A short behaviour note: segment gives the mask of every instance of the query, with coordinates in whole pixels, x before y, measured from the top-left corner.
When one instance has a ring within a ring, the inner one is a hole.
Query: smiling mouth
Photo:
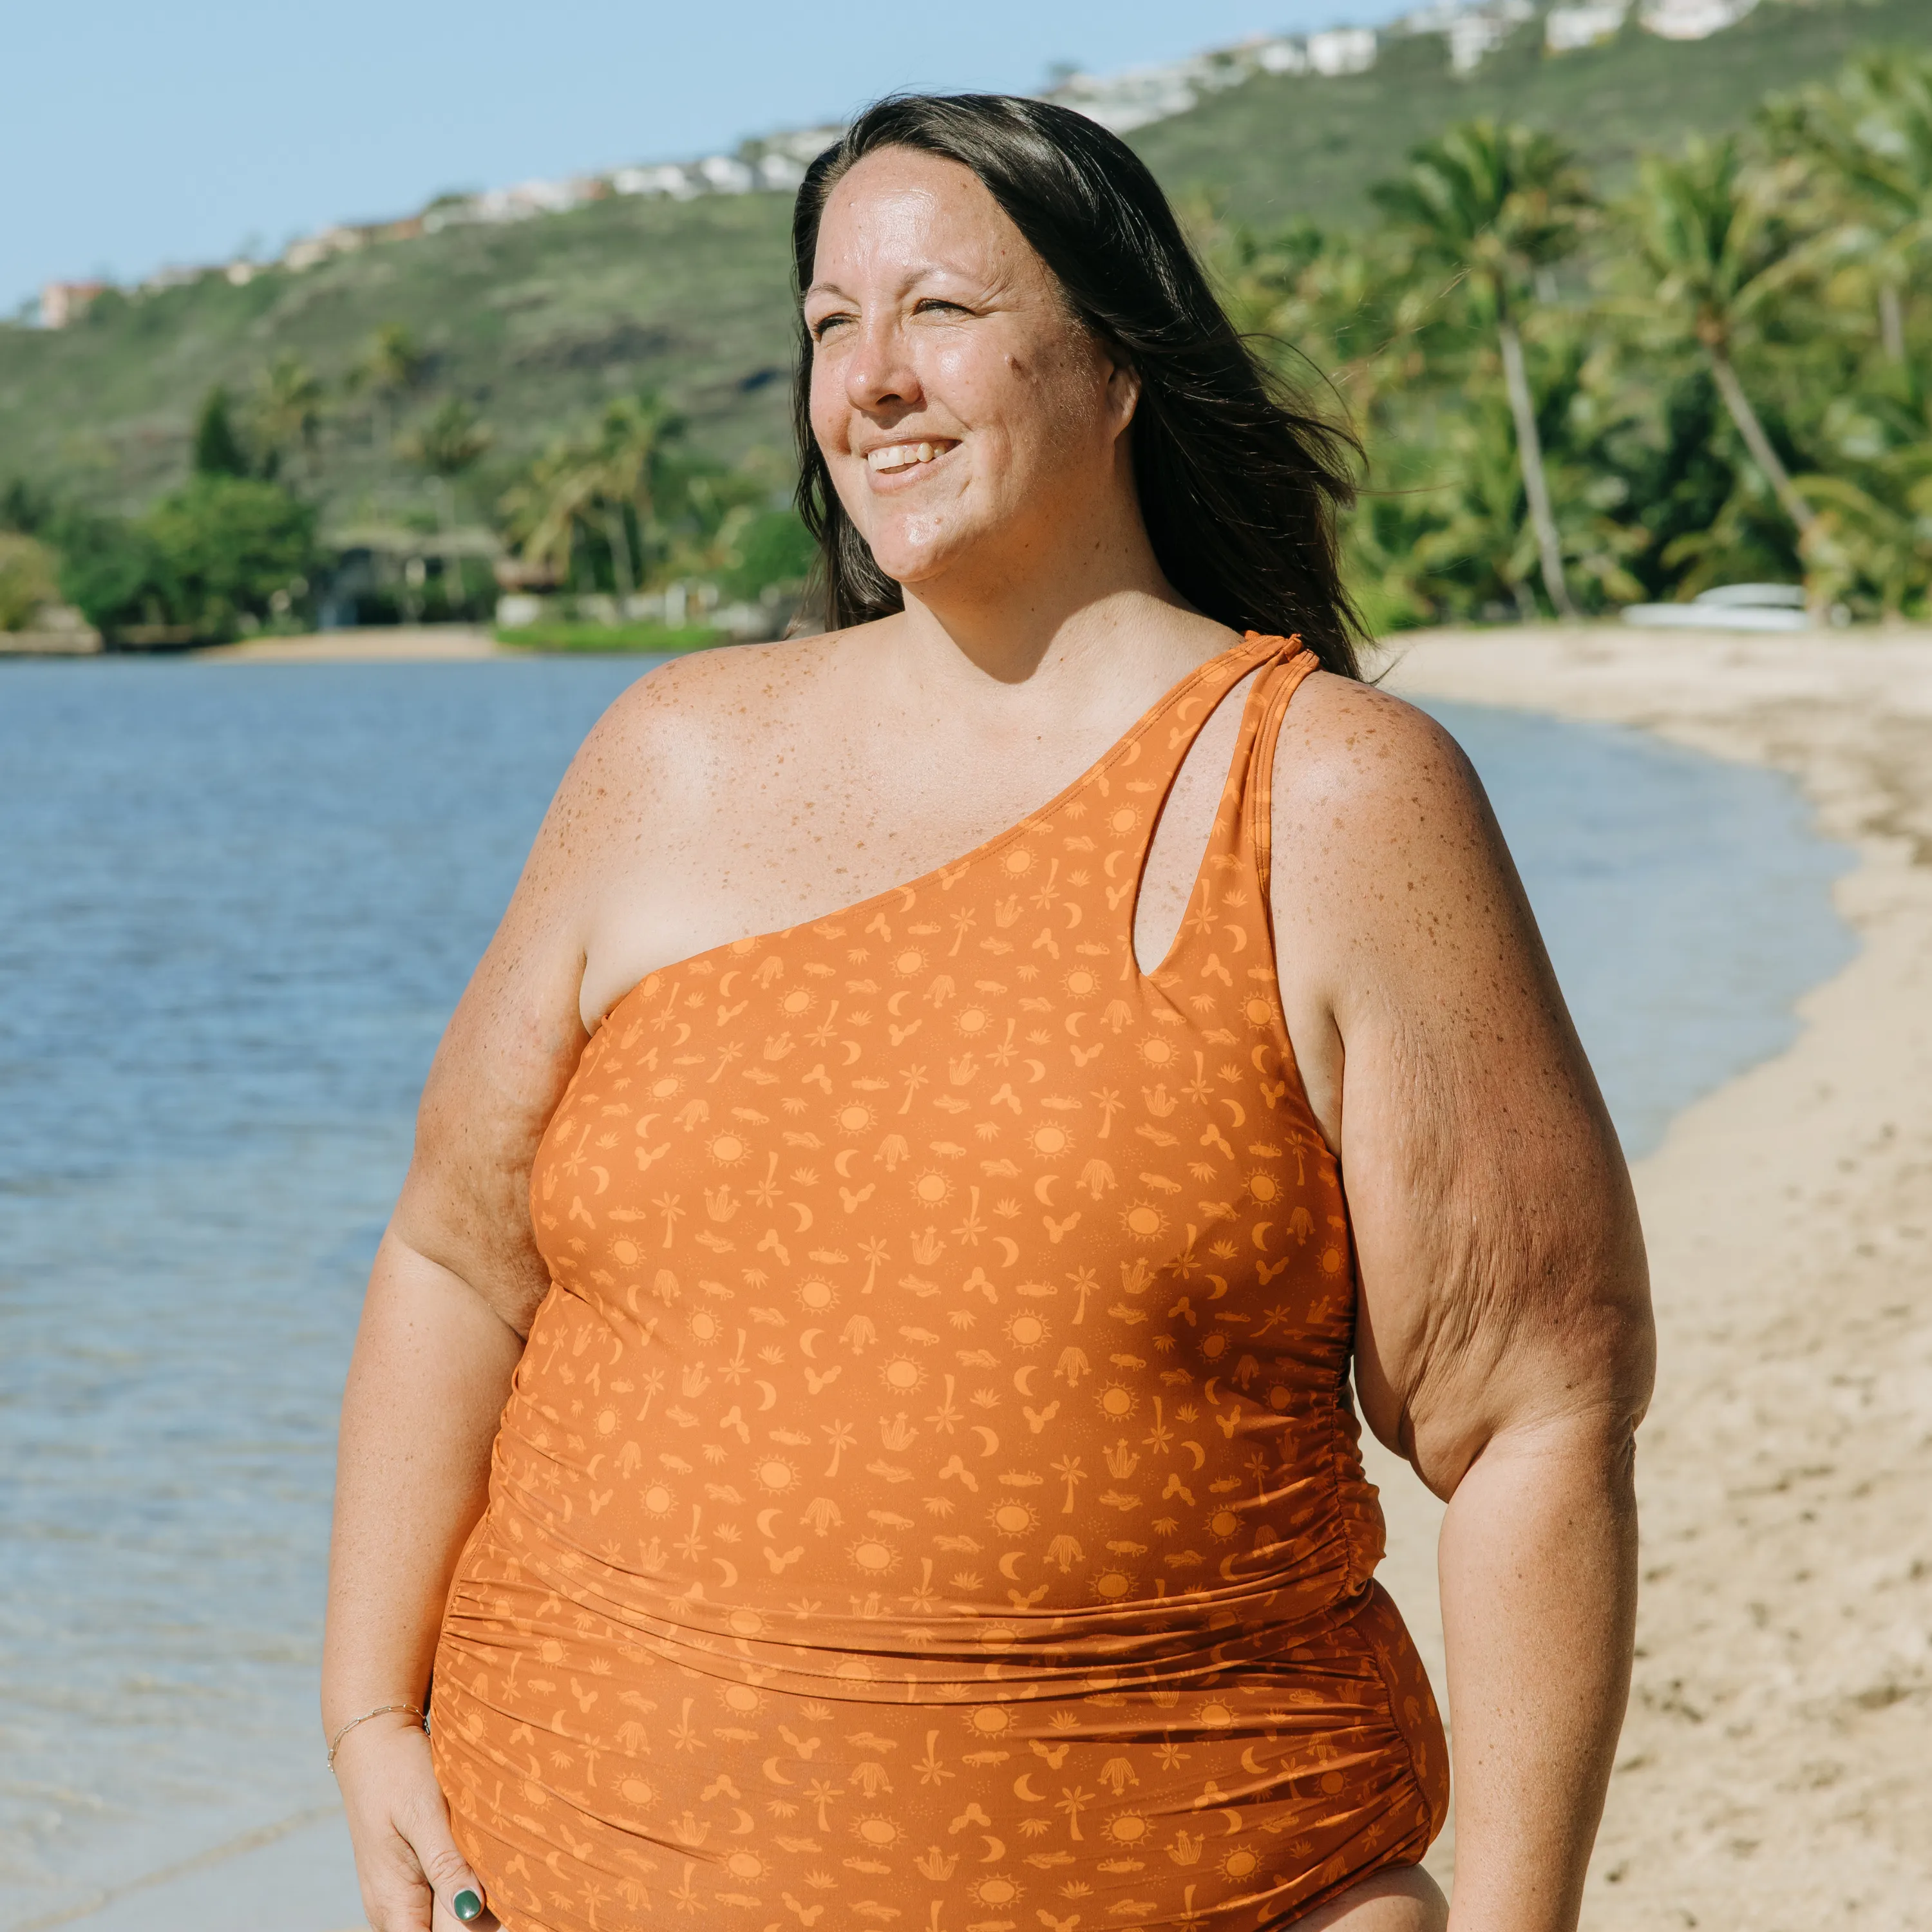
[[[876,475],[895,474],[927,464],[957,446],[955,440],[911,441],[887,446],[868,451],[866,459],[870,472]]]

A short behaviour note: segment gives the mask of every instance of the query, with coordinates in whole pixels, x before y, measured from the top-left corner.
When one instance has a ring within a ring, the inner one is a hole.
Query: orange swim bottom
[[[1164,1687],[987,1702],[896,1703],[781,1694],[652,1657],[524,1575],[485,1535],[466,1556],[447,1615],[435,1678],[434,1756],[459,1842],[509,1932],[1098,1932],[1118,1927],[1251,1932],[1282,1927],[1381,1868],[1418,1862],[1447,1813],[1447,1750],[1427,1678],[1392,1602],[1372,1585],[1349,1614],[1267,1662]]]

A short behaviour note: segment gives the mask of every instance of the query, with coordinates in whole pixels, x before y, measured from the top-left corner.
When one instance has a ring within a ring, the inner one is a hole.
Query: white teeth
[[[869,452],[866,458],[869,467],[876,473],[890,473],[930,462],[943,451],[928,441],[884,446]]]

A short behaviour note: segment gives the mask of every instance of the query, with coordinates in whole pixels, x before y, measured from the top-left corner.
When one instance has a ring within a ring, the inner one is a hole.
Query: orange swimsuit
[[[460,1844],[513,1931],[1090,1932],[1123,1925],[1232,1932],[1282,1925],[1380,1866],[1418,1860],[1444,1815],[1446,1752],[1425,1673],[1374,1572],[1382,1534],[1348,1393],[1355,1292],[1343,1195],[1294,1066],[1279,996],[1269,909],[1269,780],[1281,718],[1312,656],[1256,635],[1192,672],[1061,796],[955,864],[811,925],[727,944],[647,976],[601,1024],[544,1138],[532,1174],[536,1234],[551,1273],[496,1442],[488,1508],[460,1559],[435,1662],[434,1750]],[[1138,970],[1132,933],[1138,884],[1157,814],[1201,724],[1256,670],[1222,806],[1179,937],[1155,972]]]

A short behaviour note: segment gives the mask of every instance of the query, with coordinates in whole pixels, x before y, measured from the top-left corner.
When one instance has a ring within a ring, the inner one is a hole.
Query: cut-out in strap
[[[1132,754],[1137,764],[1144,752],[1151,753],[1152,770],[1138,769],[1134,778],[1156,794],[1152,808],[1127,849],[1137,868],[1144,868],[1174,784],[1201,735],[1236,687],[1258,671],[1262,674],[1244,702],[1242,730],[1225,781],[1216,818],[1242,778],[1244,748],[1251,742],[1256,695],[1267,682],[1270,662],[1292,656],[1299,650],[1299,639],[1266,637],[1250,632],[1240,645],[1202,664],[1170,695],[1168,720],[1165,736],[1155,749],[1159,716],[1148,718],[1142,730],[1142,743]],[[1105,764],[1094,769],[1096,778],[1106,772]]]
[[[1211,950],[1204,962],[1191,958],[1196,942],[1219,930],[1226,934],[1222,950],[1243,954],[1252,945],[1262,958],[1272,958],[1271,922],[1269,914],[1271,776],[1281,724],[1293,695],[1319,661],[1294,639],[1263,640],[1274,644],[1273,659],[1244,665],[1240,675],[1259,671],[1245,700],[1229,766],[1183,917],[1164,957],[1148,976],[1166,983],[1186,971],[1225,976],[1227,970]],[[1170,792],[1181,766],[1178,764],[1167,784]]]

